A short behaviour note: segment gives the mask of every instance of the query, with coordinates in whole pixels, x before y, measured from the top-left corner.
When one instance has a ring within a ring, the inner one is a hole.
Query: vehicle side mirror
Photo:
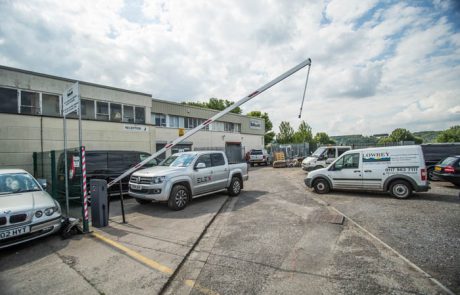
[[[45,179],[37,179],[38,182],[43,189],[46,189],[47,187],[47,180]]]
[[[206,168],[206,164],[202,162],[198,163],[195,167],[195,169],[201,169]]]

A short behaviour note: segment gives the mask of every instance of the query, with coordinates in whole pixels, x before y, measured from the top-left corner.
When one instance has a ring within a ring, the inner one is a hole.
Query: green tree
[[[220,99],[214,98],[209,98],[208,102],[182,102],[182,104],[194,106],[211,109],[218,110],[223,110],[230,106],[234,104],[234,102],[227,100]],[[232,113],[241,114],[242,112],[241,107],[237,107],[231,111]]]
[[[314,139],[316,143],[321,144],[335,144],[335,142],[329,137],[327,133],[323,132],[319,132],[315,135]]]
[[[263,113],[259,111],[252,111],[246,114],[248,116],[265,119],[264,120],[265,130],[264,140],[265,144],[268,144],[272,142],[275,137],[275,133],[272,131],[273,125],[269,117],[268,113],[265,112]]]
[[[455,125],[446,130],[442,131],[438,136],[436,140],[438,143],[449,142],[460,142],[460,125]]]
[[[276,135],[275,132],[271,131],[267,132],[266,132],[264,136],[264,140],[265,144],[272,143]]]
[[[422,143],[424,141],[419,137],[414,136],[409,130],[402,128],[397,128],[387,137],[381,138],[378,143],[381,144],[394,142],[409,141],[413,141],[418,144]]]
[[[302,143],[306,142],[310,143],[313,142],[312,128],[304,121],[302,121],[299,126],[293,137],[293,142],[296,143]]]
[[[294,134],[294,130],[291,126],[289,122],[285,121],[283,121],[282,123],[281,121],[279,128],[280,132],[276,135],[276,141],[279,143],[283,144],[288,143],[292,143]]]

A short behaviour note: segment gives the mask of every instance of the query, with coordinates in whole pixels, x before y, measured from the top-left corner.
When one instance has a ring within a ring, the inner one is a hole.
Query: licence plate
[[[0,240],[3,239],[5,239],[17,236],[30,232],[30,227],[28,226],[22,226],[24,227],[20,227],[11,229],[4,231],[0,231]]]
[[[435,171],[440,171],[443,169],[440,167],[435,167]]]
[[[141,185],[131,184],[131,188],[135,190],[141,190],[142,188],[142,186]]]

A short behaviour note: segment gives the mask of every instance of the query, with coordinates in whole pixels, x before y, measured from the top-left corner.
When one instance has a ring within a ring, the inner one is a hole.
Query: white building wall
[[[206,131],[200,131],[195,134],[187,139],[185,141],[193,144],[193,148],[214,147],[225,147],[226,143],[234,143],[241,142],[241,146],[247,151],[251,149],[259,149],[263,148],[263,136],[257,135],[246,134],[238,133],[218,132]],[[178,128],[161,128],[157,127],[156,130],[156,138],[161,142],[168,141],[172,141],[178,137]]]
[[[21,168],[33,173],[33,152],[41,152],[43,144],[43,151],[60,150],[64,148],[63,137],[63,118],[57,118],[32,116],[9,114],[0,114],[0,168]],[[124,129],[125,124],[118,123],[82,120],[83,140],[83,144],[87,150],[131,150],[142,151],[151,153],[155,151],[155,127],[144,125],[136,125],[145,127],[146,131],[138,132],[128,131]],[[67,119],[67,144],[68,148],[78,147],[78,120],[74,119]]]

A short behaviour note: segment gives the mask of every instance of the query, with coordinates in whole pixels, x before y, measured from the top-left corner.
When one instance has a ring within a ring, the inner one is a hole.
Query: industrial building
[[[152,153],[160,149],[167,143],[178,137],[179,128],[192,129],[218,112],[216,111],[152,98],[151,94],[116,88],[82,81],[78,81],[80,86],[83,144],[87,150],[132,150]],[[62,107],[62,93],[78,80],[64,78],[8,67],[0,66],[0,168],[22,168],[32,172],[33,168],[32,152],[45,152],[53,150],[62,150],[64,146]],[[172,152],[206,149],[246,150],[262,148],[265,128],[263,119],[256,118],[230,113],[173,148]],[[67,118],[67,144],[69,148],[78,146],[78,113],[72,113]]]

